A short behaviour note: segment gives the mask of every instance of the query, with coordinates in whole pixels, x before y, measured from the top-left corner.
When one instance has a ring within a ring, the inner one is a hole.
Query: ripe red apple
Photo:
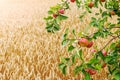
[[[79,45],[83,47],[87,47],[89,42],[88,41],[86,38],[81,38],[78,42]]]
[[[63,9],[61,9],[57,11],[61,14],[64,14],[65,10]]]
[[[94,49],[92,49],[91,52],[94,53],[97,51]]]
[[[89,4],[88,2],[88,7],[92,8],[94,6],[94,2],[90,2]]]
[[[107,64],[105,63],[103,63],[102,68],[106,67]]]
[[[102,54],[105,56],[107,56],[107,52],[104,50],[103,49]]]
[[[85,69],[85,71],[89,73],[91,75],[93,75],[97,73],[97,71],[93,69],[87,68],[89,69]]]
[[[115,15],[115,13],[116,12],[112,11],[111,10],[110,15]]]
[[[58,15],[57,14],[53,14],[53,16],[55,19]]]
[[[94,42],[90,41],[87,46],[87,48],[88,48],[92,47],[93,43]]]
[[[74,0],[69,0],[74,3],[76,1]]]
[[[105,0],[100,0],[101,2],[105,2]]]

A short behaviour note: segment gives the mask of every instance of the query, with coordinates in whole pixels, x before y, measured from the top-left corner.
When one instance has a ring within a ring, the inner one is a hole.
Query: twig
[[[114,26],[116,27],[111,27],[114,28],[120,28],[119,26]],[[109,29],[111,28],[107,28],[105,29]]]
[[[110,40],[100,51],[101,51],[107,47],[112,41],[120,36],[119,34],[118,36],[116,36],[111,39]]]

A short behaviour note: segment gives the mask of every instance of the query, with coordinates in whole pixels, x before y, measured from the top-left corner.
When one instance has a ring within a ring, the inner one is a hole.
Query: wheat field
[[[0,0],[0,80],[82,80],[83,75],[79,74],[78,76],[74,76],[72,71],[73,67],[71,67],[69,72],[68,72],[66,76],[64,76],[58,68],[58,65],[60,61],[60,57],[63,56],[65,57],[70,55],[67,51],[67,47],[63,48],[61,45],[61,37],[65,28],[69,28],[71,31],[74,27],[78,32],[81,30],[83,30],[89,21],[89,16],[91,15],[86,16],[84,21],[82,22],[77,18],[81,12],[82,11],[78,10],[74,4],[71,4],[71,10],[66,11],[65,15],[68,15],[69,19],[61,23],[61,29],[60,31],[55,33],[56,34],[47,33],[45,29],[45,22],[43,19],[46,15],[47,17],[47,12],[50,6],[55,5],[55,4],[60,2],[60,0]],[[100,73],[93,76],[93,80],[108,80],[106,75],[107,71],[105,67]],[[101,48],[104,42],[106,42],[99,39],[100,40],[94,43],[100,46],[98,47]],[[90,58],[91,56],[89,52],[89,50],[84,49],[84,51],[86,55],[86,59]],[[91,33],[95,30],[91,30],[89,32]]]

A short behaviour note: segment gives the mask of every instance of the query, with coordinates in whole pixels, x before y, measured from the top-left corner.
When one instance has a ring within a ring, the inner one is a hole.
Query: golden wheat
[[[76,78],[73,74],[72,69],[74,67],[71,67],[69,73],[65,76],[62,74],[58,68],[58,63],[60,62],[59,58],[62,56],[67,56],[71,55],[67,52],[66,48],[61,47],[61,36],[66,27],[70,29],[70,32],[74,27],[79,33],[79,31],[84,29],[89,21],[89,16],[92,16],[90,15],[86,16],[84,21],[82,22],[78,19],[79,13],[83,12],[79,10],[78,10],[74,4],[71,4],[71,10],[68,10],[65,14],[69,16],[69,19],[61,23],[61,30],[58,32],[54,34],[47,33],[45,29],[45,23],[43,19],[47,14],[47,12],[50,6],[55,5],[55,4],[60,2],[60,0],[7,0],[3,0],[5,4],[1,3],[0,11],[0,80],[81,80],[83,76],[80,73]],[[94,80],[108,80],[106,77],[107,72],[106,67],[102,72],[94,76],[93,75]],[[98,44],[100,49],[105,42],[106,41],[102,41],[102,39],[98,39],[100,43],[96,42],[95,42],[97,46]],[[86,48],[84,51],[86,56],[86,60],[90,58],[91,56],[88,49],[87,51]],[[95,30],[91,31],[88,31],[91,33]]]

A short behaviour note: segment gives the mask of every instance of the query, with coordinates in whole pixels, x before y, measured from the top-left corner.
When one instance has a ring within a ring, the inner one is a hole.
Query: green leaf
[[[48,13],[49,14],[53,14],[53,11],[49,10]]]
[[[62,70],[62,72],[65,76],[66,74],[67,66],[64,66]]]
[[[103,5],[101,1],[100,0],[99,2],[102,7]]]
[[[104,17],[108,15],[107,12],[108,11],[105,11],[102,13],[102,17]]]
[[[63,34],[63,40],[65,40],[67,38],[68,32],[69,31],[68,28],[64,31],[66,32]]]
[[[94,67],[95,69],[100,71],[102,66],[101,64],[96,64]]]
[[[72,64],[73,64],[77,61],[74,59],[76,59],[75,55],[72,55]]]
[[[75,29],[73,29],[72,32],[74,36],[76,36],[75,31]]]
[[[96,21],[97,19],[93,17],[91,17],[92,22],[93,21]]]
[[[95,58],[92,58],[89,62],[89,64],[95,64],[99,63],[100,60]]]
[[[62,68],[66,65],[63,63],[61,63],[58,65],[60,69],[64,69]]]
[[[100,0],[95,0],[95,3],[94,4],[97,9],[98,7],[98,1]]]
[[[68,52],[73,51],[71,50],[75,49],[75,47],[71,45],[68,47]]]
[[[84,59],[82,57],[82,49],[81,49],[77,51],[77,55],[76,56],[83,61]]]
[[[82,1],[80,0],[76,0],[76,4],[79,9],[80,7],[80,5]]]
[[[100,7],[100,13],[102,13],[102,9]]]
[[[64,58],[62,56],[60,60],[61,62],[66,64],[69,60],[70,62],[70,58]]]
[[[45,21],[50,20],[54,18],[51,16],[47,16],[49,17],[45,17],[44,20],[47,20]]]
[[[114,79],[116,80],[120,80],[120,73],[118,73],[114,75]]]
[[[95,13],[95,15],[99,15],[99,13]]]
[[[62,45],[65,46],[68,42],[67,38],[66,40],[65,38],[62,42]]]
[[[113,59],[114,58],[110,56],[106,56],[105,61],[106,63],[110,64]]]
[[[58,65],[64,75],[66,75],[66,71],[67,67],[64,63],[62,63]]]
[[[56,23],[55,22],[53,30],[56,31],[60,30],[60,25]]]
[[[65,31],[65,32],[67,35],[69,31],[68,27]]]
[[[63,15],[59,15],[56,19],[58,23],[63,20],[65,20],[69,17]]]
[[[83,80],[92,80],[89,73],[87,73],[86,72],[85,77]]]
[[[82,71],[85,76],[83,80],[92,80],[89,73],[85,72],[83,69]]]
[[[103,61],[105,58],[101,51],[99,51],[98,54],[101,58]]]
[[[82,63],[80,66],[76,66],[74,70],[74,74],[77,75],[81,70],[82,72],[83,67]]]
[[[91,9],[88,7],[86,7],[86,10],[90,13],[92,13]]]
[[[114,44],[113,42],[110,46],[110,49],[114,49],[116,46],[115,42]]]

